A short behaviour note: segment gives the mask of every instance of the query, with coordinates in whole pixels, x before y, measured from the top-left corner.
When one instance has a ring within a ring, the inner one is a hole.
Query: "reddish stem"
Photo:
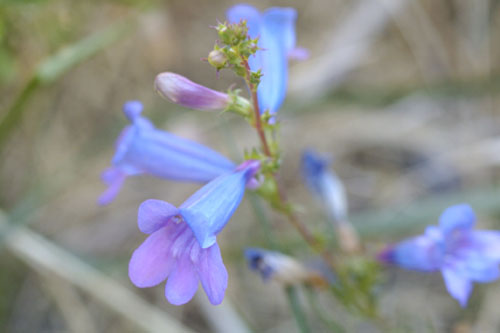
[[[277,187],[278,194],[282,208],[289,221],[297,230],[312,249],[319,252],[325,261],[335,267],[335,259],[326,249],[322,249],[320,242],[309,231],[306,227],[288,207],[288,201],[284,190],[280,184],[275,174],[271,174],[272,177]],[[242,59],[242,63],[246,70],[246,82],[251,92],[251,96],[253,104],[255,123],[255,127],[258,133],[264,153],[272,160],[273,156],[268,144],[266,136],[263,129],[258,99],[257,90],[255,86],[251,81],[251,71],[247,60]]]
[[[266,136],[263,129],[258,99],[257,90],[253,83],[251,81],[251,71],[247,60],[243,60],[242,62],[245,67],[246,71],[246,80],[249,88],[251,92],[254,112],[255,123],[255,127],[258,133],[262,146],[264,152],[267,156],[271,158],[272,154],[268,144]]]

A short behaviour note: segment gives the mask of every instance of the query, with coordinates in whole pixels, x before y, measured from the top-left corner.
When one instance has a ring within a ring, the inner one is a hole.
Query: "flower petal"
[[[467,204],[460,204],[449,207],[445,210],[440,217],[439,222],[439,226],[444,234],[447,235],[456,230],[464,230],[464,231],[472,229],[475,223],[476,217],[474,212],[472,208]]]
[[[138,226],[140,230],[144,233],[149,234],[154,232],[166,225],[170,218],[180,213],[176,207],[169,203],[161,200],[150,199],[143,202],[140,206],[138,212]]]
[[[230,101],[230,97],[226,94],[206,87],[193,82],[183,76],[169,72],[165,72],[157,75],[155,82],[155,87],[161,96],[176,104],[190,108],[205,111],[224,110]]]
[[[180,213],[193,232],[201,247],[207,248],[213,245],[216,240],[216,235],[223,228],[239,205],[244,195],[246,183],[253,177],[260,164],[256,161],[247,161],[245,169],[229,174],[223,175],[213,180],[196,192],[179,207]]]
[[[170,275],[167,281],[165,289],[165,296],[169,302],[175,305],[181,305],[190,301],[198,289],[198,277],[194,266],[189,257],[185,255],[178,259],[175,270]]]
[[[104,171],[101,176],[103,182],[109,185],[108,189],[105,190],[98,199],[98,205],[106,205],[110,203],[116,196],[119,192],[123,184],[126,177],[126,174],[123,173],[118,169],[111,167]]]
[[[295,48],[296,41],[295,28],[295,22],[297,17],[297,13],[296,9],[290,7],[286,8],[274,7],[266,10],[262,15],[263,19],[264,28],[268,30],[279,42],[283,46],[286,53],[287,54]]]
[[[154,286],[165,280],[170,273],[175,263],[176,259],[170,255],[170,246],[176,236],[175,224],[173,224],[169,227],[165,227],[150,235],[134,252],[129,263],[129,277],[133,284],[140,288]]]
[[[258,89],[259,101],[261,112],[267,110],[271,113],[275,113],[281,105],[285,97],[288,77],[288,53],[291,49],[290,45],[295,43],[295,32],[294,28],[296,13],[294,9],[288,8],[272,8],[264,13],[260,39],[258,45],[263,49],[257,52],[256,61],[250,61],[250,65],[253,70],[262,69],[262,77]]]
[[[301,47],[297,47],[292,49],[288,52],[287,56],[289,60],[303,61],[308,59],[310,57],[310,53],[308,49]]]
[[[436,271],[440,266],[443,253],[439,247],[433,239],[424,235],[422,236],[417,236],[401,242],[394,246],[386,256],[389,261],[404,268],[423,271]]]
[[[219,246],[216,243],[208,248],[201,251],[198,264],[198,274],[203,287],[210,301],[213,305],[217,305],[221,303],[224,297],[227,286],[228,278],[228,274],[221,257]]]
[[[500,232],[496,231],[481,230],[477,230],[472,232],[469,236],[469,241],[471,242],[471,246],[475,247],[482,255],[484,257],[494,261],[500,261]]]
[[[442,273],[446,287],[451,296],[457,300],[462,307],[466,307],[468,299],[473,287],[472,282],[458,273],[458,272],[451,268],[443,268]]]

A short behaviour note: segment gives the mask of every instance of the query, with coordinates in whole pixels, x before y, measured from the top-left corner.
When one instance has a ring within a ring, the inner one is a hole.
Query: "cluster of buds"
[[[224,68],[231,68],[238,76],[246,77],[248,69],[247,62],[250,56],[254,55],[259,49],[257,45],[259,38],[248,38],[248,28],[245,20],[235,23],[219,23],[215,28],[218,34],[219,42],[223,45],[215,44],[214,49],[208,54],[208,62],[219,71]],[[251,73],[250,80],[255,87],[259,84],[261,75],[260,70]]]

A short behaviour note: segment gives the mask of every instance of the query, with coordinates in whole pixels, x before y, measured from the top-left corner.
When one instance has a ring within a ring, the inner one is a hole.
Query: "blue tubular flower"
[[[143,107],[139,101],[131,101],[124,104],[124,113],[132,124],[124,129],[117,141],[115,154],[112,161],[112,166],[102,174],[102,179],[109,187],[99,198],[99,204],[107,204],[112,201],[119,191],[126,177],[132,175],[147,174],[166,179],[195,182],[207,182],[223,174],[234,170],[235,164],[220,154],[209,148],[189,140],[181,138],[167,132],[156,129],[150,121],[140,115]]]
[[[462,204],[449,207],[443,212],[439,221],[439,226],[429,226],[423,235],[408,239],[384,251],[379,257],[382,261],[395,264],[407,269],[423,271],[432,271],[441,270],[448,292],[459,302],[461,306],[465,307],[473,286],[473,282],[490,282],[499,278],[500,274],[498,266],[500,262],[500,231],[485,231],[473,230],[476,218],[470,205]]]
[[[138,224],[141,231],[150,235],[144,242],[133,254],[129,264],[129,277],[134,284],[139,287],[150,287],[158,284],[168,278],[165,290],[165,295],[168,301],[176,305],[187,303],[194,295],[200,281],[211,303],[215,305],[222,302],[227,284],[227,275],[216,240],[216,234],[221,231],[240,203],[244,193],[246,184],[251,180],[260,167],[260,163],[256,161],[247,161],[238,167],[233,173],[222,175],[207,184],[189,198],[178,208],[166,202],[158,200],[147,200],[141,204],[138,214]]]
[[[295,44],[295,23],[297,14],[295,9],[291,8],[270,8],[261,14],[255,7],[243,4],[234,6],[228,10],[227,15],[228,20],[232,23],[236,23],[246,19],[249,30],[249,34],[251,38],[259,37],[258,46],[262,49],[249,59],[249,64],[252,71],[262,70],[263,75],[257,91],[259,99],[259,105],[261,112],[268,110],[272,114],[278,110],[284,100],[286,92],[288,75],[288,55],[294,50]]]
[[[342,222],[347,220],[347,203],[345,190],[343,184],[333,171],[330,170],[331,160],[321,156],[313,150],[305,150],[302,155],[302,163],[301,167],[304,180],[309,189],[323,204],[330,218],[338,222]]]

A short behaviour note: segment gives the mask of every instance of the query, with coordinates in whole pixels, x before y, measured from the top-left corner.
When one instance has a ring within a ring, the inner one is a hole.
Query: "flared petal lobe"
[[[166,225],[171,218],[179,214],[179,210],[176,207],[169,203],[161,200],[150,199],[143,202],[140,206],[138,212],[138,225],[141,232],[148,234],[152,233],[158,230]]]
[[[476,218],[473,210],[470,205],[464,204],[460,204],[449,207],[445,210],[440,217],[439,221],[439,225],[441,229],[444,234],[449,234],[456,230],[464,230],[466,231],[472,229],[475,223]]]
[[[228,274],[221,257],[219,246],[216,243],[207,249],[202,249],[200,254],[198,267],[199,267],[198,273],[202,285],[211,303],[215,305],[220,304],[223,300],[228,281]]]
[[[457,300],[462,307],[466,307],[468,299],[473,287],[472,282],[466,278],[465,278],[452,269],[448,268],[442,269],[443,278],[445,282],[446,287],[451,296]]]
[[[183,255],[177,262],[176,268],[168,278],[165,289],[165,296],[170,303],[176,305],[181,305],[189,302],[197,291],[199,281],[195,266],[187,255]]]
[[[152,234],[144,241],[140,247],[135,250],[129,263],[129,277],[133,284],[141,288],[154,286],[165,280],[172,270],[176,262],[176,258],[172,257],[170,251],[170,247],[176,236],[175,230],[172,227],[168,228],[165,227]]]

